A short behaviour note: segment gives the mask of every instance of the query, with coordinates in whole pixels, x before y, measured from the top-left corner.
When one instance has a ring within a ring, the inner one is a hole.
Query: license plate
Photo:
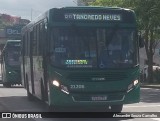
[[[91,96],[91,100],[94,101],[107,101],[107,96]]]

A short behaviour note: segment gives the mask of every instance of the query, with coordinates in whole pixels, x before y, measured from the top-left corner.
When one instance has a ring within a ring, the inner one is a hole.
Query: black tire
[[[123,105],[124,104],[120,105],[112,105],[110,111],[111,112],[115,112],[120,113],[122,111]]]
[[[45,99],[45,92],[43,82],[41,78],[41,99],[44,103]]]
[[[53,106],[47,105],[47,111],[52,112],[54,112],[54,110]]]
[[[29,91],[28,76],[26,76],[26,87],[27,93],[27,97],[29,101],[34,101],[35,99],[35,98]]]
[[[47,104],[47,111],[52,112],[62,112],[63,110],[59,108],[52,105]]]
[[[34,101],[35,99],[35,98],[28,90],[27,93],[27,97],[29,101]]]

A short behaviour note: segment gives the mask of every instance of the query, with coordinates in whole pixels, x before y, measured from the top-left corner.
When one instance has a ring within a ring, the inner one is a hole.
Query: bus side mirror
[[[139,47],[142,48],[144,47],[144,40],[139,34],[138,39],[139,43]]]

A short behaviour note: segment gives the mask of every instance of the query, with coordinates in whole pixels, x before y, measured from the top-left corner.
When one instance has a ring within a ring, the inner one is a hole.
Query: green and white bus
[[[7,41],[2,51],[1,58],[2,56],[1,65],[2,81],[4,87],[11,87],[11,85],[20,84],[21,84],[21,71],[20,69],[21,65],[20,60],[21,40],[7,40]]]
[[[121,112],[124,103],[125,104],[136,103],[140,101],[139,64],[139,47],[140,47],[136,20],[134,11],[122,8],[94,7],[65,7],[61,8],[54,8],[49,10],[40,16],[34,21],[30,23],[22,29],[22,35],[23,39],[22,44],[23,48],[22,55],[22,73],[21,73],[24,86],[27,90],[28,98],[31,99],[35,97],[45,102],[56,111],[66,109],[67,111],[80,109],[86,111],[86,109],[91,109],[88,111],[99,110],[105,110]]]

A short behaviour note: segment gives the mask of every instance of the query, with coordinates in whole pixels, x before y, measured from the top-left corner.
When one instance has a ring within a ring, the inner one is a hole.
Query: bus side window
[[[37,37],[36,26],[33,31],[33,40],[31,40],[32,42],[32,50],[33,48],[32,52],[33,56],[36,55],[37,55]]]
[[[39,38],[39,43],[38,47],[39,51],[39,55],[43,55],[43,43],[45,40],[44,39],[43,28],[43,24],[41,22],[39,25],[39,36],[38,34]]]

